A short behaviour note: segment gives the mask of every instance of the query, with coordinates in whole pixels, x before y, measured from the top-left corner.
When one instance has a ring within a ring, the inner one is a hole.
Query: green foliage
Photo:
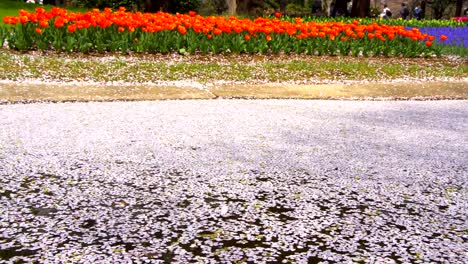
[[[190,11],[197,11],[201,4],[201,0],[173,0],[169,2],[169,12],[174,13],[187,13]]]
[[[294,13],[305,12],[309,11],[309,9],[304,7],[304,6],[293,3],[291,3],[286,6],[286,12],[290,13]]]
[[[266,7],[266,2],[262,0],[249,0],[247,1],[237,1],[237,13],[243,15],[247,14],[251,16],[257,17],[262,15]]]
[[[222,15],[227,9],[227,5],[225,0],[205,0],[205,2],[199,7],[198,12],[202,15],[206,16],[213,15]]]
[[[445,46],[445,45],[441,47],[441,54],[446,55],[456,55],[461,57],[468,58],[468,48],[457,46]]]
[[[447,11],[451,9],[452,9],[451,11],[453,11],[453,7],[453,3],[456,1],[450,0],[433,0],[430,5],[430,6],[432,9],[432,17],[435,19],[439,19],[443,18],[446,12]],[[453,14],[455,12],[449,12],[453,15]]]
[[[3,44],[6,37],[7,31],[7,29],[3,27],[0,27],[0,48],[3,47]]]
[[[371,7],[370,10],[370,17],[376,18],[379,17],[379,16],[381,12],[381,10],[380,9],[375,7]]]
[[[266,9],[270,9],[279,10],[280,8],[279,1],[271,0],[265,0],[264,2],[264,6]]]
[[[237,15],[255,18],[262,15],[266,13],[270,13],[271,14],[280,9],[279,0],[248,0],[246,1],[237,1]],[[205,0],[199,9],[199,13],[203,15],[220,15],[224,14],[227,10],[228,6],[227,5],[226,0]]]
[[[125,7],[130,10],[135,10],[143,8],[144,0],[80,0],[78,4],[88,8],[102,8],[109,7],[115,9],[121,6]]]

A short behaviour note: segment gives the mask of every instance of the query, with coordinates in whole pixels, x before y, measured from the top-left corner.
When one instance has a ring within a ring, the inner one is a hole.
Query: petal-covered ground
[[[426,263],[433,262],[467,263],[467,145],[466,138],[468,105],[466,101],[393,102],[210,100],[206,101],[172,101],[121,103],[80,103],[13,105],[0,105],[0,262],[26,261],[88,263],[138,263],[245,262],[260,263],[286,261],[301,263],[332,262]]]

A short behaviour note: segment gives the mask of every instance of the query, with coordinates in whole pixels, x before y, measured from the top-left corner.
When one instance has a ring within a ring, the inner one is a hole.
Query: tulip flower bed
[[[437,44],[442,44],[452,46],[458,46],[468,48],[468,27],[426,27],[424,28],[419,28],[420,32],[421,32],[435,36],[437,37],[435,39]],[[444,41],[440,40],[442,35],[444,35],[448,38]]]
[[[435,45],[443,45],[442,54],[455,54],[464,57],[468,57],[468,26],[460,27],[447,26],[443,27],[423,27],[419,28],[420,32],[431,35],[435,36]]]
[[[199,53],[206,54],[232,53],[265,54],[289,53],[319,55],[388,56],[414,57],[423,55],[427,56],[440,54],[440,45],[434,45],[435,37],[416,28],[407,29],[403,26],[392,26],[378,23],[362,24],[355,20],[349,23],[339,22],[325,22],[303,21],[299,18],[288,21],[279,17],[273,18],[242,19],[234,17],[203,17],[193,12],[182,14],[127,12],[124,8],[114,11],[107,9],[101,11],[96,9],[83,13],[73,13],[61,8],[53,8],[49,11],[39,7],[33,13],[20,9],[19,16],[3,18],[6,25],[0,32],[0,41],[8,43],[9,47],[20,51],[35,50],[49,50],[86,53],[93,52],[135,52],[164,53],[177,52],[187,54]]]

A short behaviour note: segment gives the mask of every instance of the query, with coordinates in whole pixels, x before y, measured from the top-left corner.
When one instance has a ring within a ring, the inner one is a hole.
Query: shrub
[[[171,0],[169,4],[169,11],[172,13],[187,13],[190,11],[197,11],[201,4],[201,0],[182,0],[176,1],[178,0]]]
[[[141,10],[144,5],[145,0],[79,0],[79,4],[89,8],[99,8],[104,9],[102,8],[109,7],[115,9],[121,6],[128,8],[126,9],[135,10]]]

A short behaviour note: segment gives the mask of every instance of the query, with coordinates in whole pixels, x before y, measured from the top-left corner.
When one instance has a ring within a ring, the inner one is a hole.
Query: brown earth
[[[229,84],[209,86],[202,89],[194,85],[181,87],[173,85],[131,86],[76,85],[58,84],[60,85],[16,83],[0,83],[0,103],[37,102],[47,101],[52,102],[77,101],[117,101],[191,99],[239,98],[252,99],[323,99],[346,100],[419,100],[454,99],[468,99],[468,81],[446,82],[415,82],[377,83],[331,84],[307,85],[283,84]]]

